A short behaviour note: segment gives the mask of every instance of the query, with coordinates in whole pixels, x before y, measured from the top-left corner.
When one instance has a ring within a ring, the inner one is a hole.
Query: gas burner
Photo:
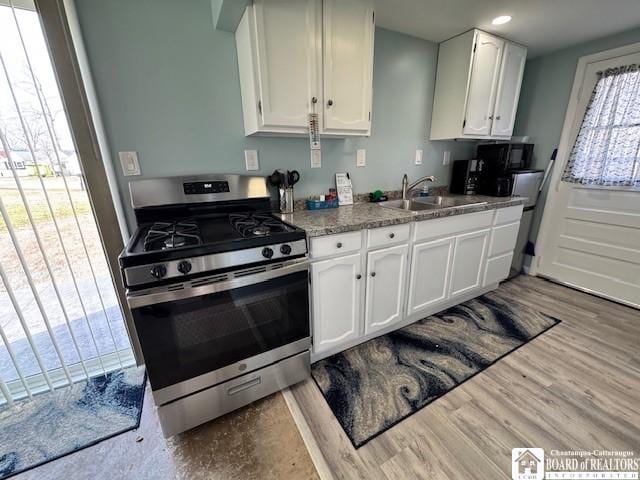
[[[267,236],[273,233],[285,232],[289,230],[285,225],[268,214],[232,214],[228,217],[233,228],[244,237],[262,237]]]
[[[253,235],[260,236],[264,236],[268,235],[271,231],[271,228],[267,226],[258,226],[254,228],[253,228],[251,232]]]
[[[164,250],[187,246],[198,245],[203,243],[200,235],[200,231],[198,225],[195,220],[185,220],[173,222],[157,222],[153,224],[146,234],[144,242],[144,251]]]

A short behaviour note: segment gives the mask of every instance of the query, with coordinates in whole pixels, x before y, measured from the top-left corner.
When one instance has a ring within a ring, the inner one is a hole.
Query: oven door
[[[156,403],[161,404],[272,363],[305,350],[310,346],[308,264],[306,258],[279,264],[275,264],[217,275],[204,280],[194,281],[178,286],[174,285],[137,294],[130,294],[128,298]]]

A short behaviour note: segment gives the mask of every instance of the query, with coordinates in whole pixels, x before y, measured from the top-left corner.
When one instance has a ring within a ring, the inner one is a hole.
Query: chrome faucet
[[[414,182],[410,184],[408,182],[408,178],[407,174],[404,174],[402,182],[402,200],[406,200],[409,193],[422,183],[429,181],[430,182],[435,182],[437,179],[433,176],[426,176],[422,177]]]

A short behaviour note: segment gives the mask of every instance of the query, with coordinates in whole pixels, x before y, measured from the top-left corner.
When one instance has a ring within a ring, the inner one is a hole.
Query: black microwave
[[[533,152],[534,144],[530,143],[495,143],[493,144],[484,144],[478,145],[476,157],[484,161],[486,170],[496,174],[501,174],[513,170],[530,169],[533,161]]]

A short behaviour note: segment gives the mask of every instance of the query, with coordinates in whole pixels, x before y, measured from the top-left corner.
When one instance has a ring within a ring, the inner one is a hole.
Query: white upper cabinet
[[[321,92],[321,11],[322,5],[321,0],[256,0],[246,10],[236,32],[236,39],[245,128],[245,135],[260,133],[307,134],[308,115],[312,108],[314,96],[317,103]]]
[[[366,134],[370,131],[374,38],[374,12],[371,2],[367,0],[323,0],[324,109],[324,128],[326,132],[335,131],[360,131]]]
[[[513,131],[521,85],[526,59],[526,49],[519,45],[513,43],[507,42],[504,49],[500,74],[497,90],[497,95],[491,132],[491,136],[504,137],[510,137]]]
[[[262,134],[269,135],[308,135],[309,113],[318,113],[321,133],[338,136],[369,135],[372,87],[373,41],[373,9],[371,0],[254,0],[244,13],[235,35],[237,51],[245,131],[246,135]]]
[[[320,37],[320,0],[256,0],[254,4],[256,39],[258,50],[258,85],[262,127],[306,127],[313,97],[318,97],[320,93],[319,66],[319,50],[316,43]]]
[[[478,30],[472,30],[440,44],[439,51],[431,126],[430,140],[509,138],[512,134],[526,55],[526,48],[495,36]]]
[[[463,135],[489,135],[491,130],[496,93],[502,53],[504,46],[504,41],[494,36],[479,32],[476,38],[474,59],[472,65],[470,81],[467,98],[466,115],[464,120]]]

